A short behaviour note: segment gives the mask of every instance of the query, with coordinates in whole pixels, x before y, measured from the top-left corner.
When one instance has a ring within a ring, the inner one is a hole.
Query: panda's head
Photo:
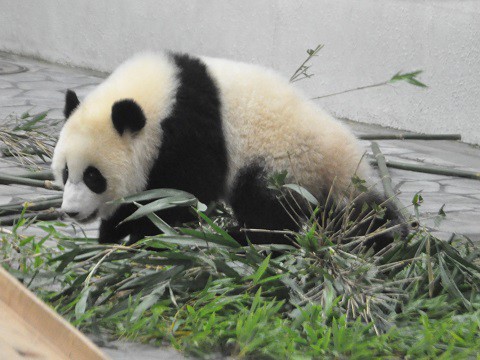
[[[60,210],[80,222],[87,222],[97,217],[108,218],[116,208],[107,202],[144,189],[149,165],[138,154],[146,150],[142,147],[146,140],[143,134],[146,120],[143,110],[137,102],[131,99],[104,99],[100,102],[88,98],[81,104],[74,91],[67,91],[64,113],[67,120],[60,134],[53,156],[52,169],[57,183],[62,183],[64,187],[63,203]]]

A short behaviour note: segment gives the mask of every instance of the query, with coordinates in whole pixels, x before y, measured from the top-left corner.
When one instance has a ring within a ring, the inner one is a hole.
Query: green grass
[[[324,232],[317,222],[297,234],[297,246],[261,246],[239,247],[220,225],[230,221],[224,212],[207,215],[193,206],[199,217],[194,227],[173,228],[152,214],[148,214],[165,234],[148,238],[132,246],[99,246],[94,239],[71,238],[63,234],[64,223],[58,222],[36,222],[45,233],[44,237],[22,236],[20,231],[31,224],[22,218],[10,234],[4,234],[0,243],[0,263],[20,280],[74,324],[85,331],[115,338],[126,338],[136,341],[161,344],[169,343],[181,350],[205,359],[218,351],[239,358],[268,359],[369,359],[374,358],[407,359],[434,358],[477,359],[480,352],[480,250],[465,239],[452,239],[451,244],[437,239],[425,229],[420,229],[405,242],[396,242],[384,251],[375,255],[358,245],[362,239],[342,241],[343,234]],[[193,201],[188,194],[164,192],[158,194],[164,201],[155,200],[155,206],[168,207],[173,203],[191,207]],[[156,194],[148,193],[141,198],[154,200]],[[137,201],[138,196],[123,201]]]

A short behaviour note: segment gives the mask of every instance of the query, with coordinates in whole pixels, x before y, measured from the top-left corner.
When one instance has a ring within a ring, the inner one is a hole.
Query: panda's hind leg
[[[298,231],[299,227],[299,222],[297,218],[295,209],[278,198],[278,192],[268,188],[268,180],[263,167],[259,164],[255,163],[244,167],[239,171],[234,181],[229,197],[229,202],[233,209],[234,214],[239,224],[240,228],[248,229],[271,230],[285,230]],[[256,244],[285,244],[292,245],[293,239],[280,232],[277,233],[257,231],[241,231],[239,229],[229,232],[240,244],[244,246],[248,244],[247,237],[250,242]]]

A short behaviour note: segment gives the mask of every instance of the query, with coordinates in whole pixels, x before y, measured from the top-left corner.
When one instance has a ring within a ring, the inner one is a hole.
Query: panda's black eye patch
[[[101,173],[97,168],[93,166],[88,166],[84,172],[83,176],[83,180],[86,186],[92,191],[98,194],[102,193],[106,190],[107,186],[107,182]]]
[[[62,175],[63,184],[65,185],[67,181],[69,174],[68,167],[66,164],[63,170]]]

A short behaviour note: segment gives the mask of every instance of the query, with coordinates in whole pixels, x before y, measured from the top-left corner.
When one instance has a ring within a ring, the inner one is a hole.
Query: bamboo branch
[[[401,133],[399,134],[371,134],[359,135],[358,138],[362,140],[461,140],[461,134],[419,134]]]
[[[454,169],[444,168],[439,166],[427,165],[423,165],[411,164],[388,160],[385,160],[388,167],[411,171],[427,173],[440,175],[453,176],[473,179],[480,180],[480,172],[469,171],[465,170]],[[372,165],[376,165],[378,163],[376,159],[371,159],[370,162]]]
[[[55,185],[49,180],[42,180],[30,179],[17,176],[9,175],[0,175],[0,185],[9,185],[13,184],[24,185],[43,188],[51,190],[62,190],[61,188]]]
[[[368,85],[345,90],[338,92],[328,94],[311,98],[311,100],[316,100],[325,98],[344,94],[356,91],[372,88],[379,87],[387,85],[390,81],[384,81],[384,82]]]
[[[411,227],[416,229],[419,225],[418,222],[412,219],[412,215],[408,211],[404,205],[400,202],[395,193],[393,189],[392,182],[389,172],[387,167],[386,160],[377,143],[372,141],[371,147],[377,163],[385,193],[385,194],[396,206],[400,211],[405,219],[409,221]]]
[[[312,77],[314,75],[308,73],[308,69],[311,67],[306,64],[314,57],[317,56],[318,52],[323,48],[323,45],[319,44],[315,49],[311,49],[307,50],[308,57],[306,59],[296,70],[289,80],[292,83],[303,79]]]
[[[424,88],[428,86],[419,81],[416,77],[422,73],[422,71],[415,71],[408,73],[398,73],[394,75],[391,79],[381,82],[369,85],[354,88],[345,90],[338,92],[312,98],[312,100],[320,99],[352,92],[366,89],[379,87],[401,81],[404,81],[412,85]]]

